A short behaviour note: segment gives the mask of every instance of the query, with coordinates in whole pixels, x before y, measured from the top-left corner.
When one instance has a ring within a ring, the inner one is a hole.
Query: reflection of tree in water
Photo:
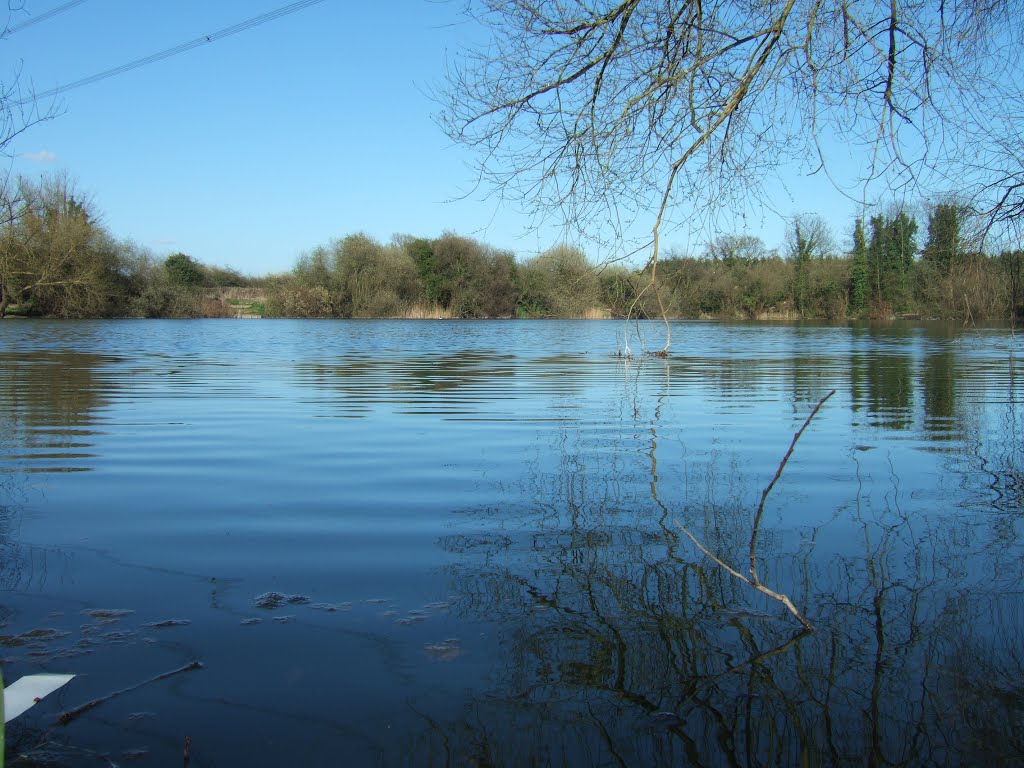
[[[503,378],[515,375],[514,356],[477,350],[456,350],[444,355],[402,356],[395,358],[358,355],[348,355],[334,364],[323,362],[304,362],[296,365],[296,373],[302,383],[315,390],[343,396],[336,404],[342,409],[365,410],[372,402],[414,403],[440,399],[449,404],[452,391],[465,390],[470,394],[475,386],[492,387],[496,377]]]
[[[47,554],[21,545],[17,536],[18,511],[30,500],[27,480],[33,473],[73,471],[87,469],[81,461],[90,457],[91,437],[97,413],[107,402],[104,392],[109,383],[100,376],[100,368],[112,359],[95,354],[49,351],[0,352],[0,589],[24,589],[28,583],[46,579]]]
[[[1024,637],[1019,634],[981,639],[966,632],[959,637],[954,634],[951,640],[958,644],[952,660],[943,671],[936,696],[956,704],[946,712],[951,733],[962,722],[967,739],[963,745],[963,753],[968,757],[964,762],[976,765],[1021,763],[1024,757]],[[1006,608],[997,604],[987,607]],[[985,621],[986,617],[980,615],[978,620]]]
[[[649,455],[595,454],[580,431],[554,432],[561,458],[558,466],[527,473],[522,495],[539,514],[523,509],[501,536],[453,537],[444,543],[464,556],[451,572],[460,607],[474,618],[500,626],[503,656],[492,689],[469,703],[458,722],[431,722],[411,748],[431,763],[523,764],[861,765],[1010,764],[1024,759],[1019,729],[1024,719],[1023,653],[1024,628],[1019,606],[1022,563],[1019,549],[996,540],[983,515],[953,510],[901,510],[893,494],[839,484],[834,508],[807,530],[768,530],[760,541],[759,567],[766,582],[791,596],[818,628],[806,635],[779,606],[757,595],[689,547],[668,528],[669,515],[680,514],[713,552],[741,553],[749,536],[750,512],[759,491],[733,470],[721,471],[718,456],[690,457],[684,489],[659,482],[657,412],[649,418]],[[717,474],[730,477],[725,494]],[[650,494],[638,479],[646,470]]]
[[[850,360],[851,366],[850,371],[852,389],[855,394],[854,409],[864,408],[872,420],[871,425],[891,429],[906,429],[911,427],[913,398],[912,369],[910,358],[905,354],[892,354],[884,355],[873,353],[864,355],[853,355]]]
[[[0,590],[11,590],[20,580],[20,573],[23,568],[23,556],[11,530],[15,508],[10,504],[0,503]],[[0,498],[9,498],[13,493],[13,485],[12,478],[0,475]],[[6,623],[7,607],[0,603],[0,624]]]
[[[990,392],[998,404],[995,410],[994,427],[979,429],[974,436],[976,459],[982,470],[990,480],[989,487],[994,497],[992,506],[1001,513],[1011,516],[1007,523],[1017,520],[1024,509],[1024,413],[1020,397],[1021,374],[1016,358],[1011,355],[1006,377]]]
[[[0,353],[0,432],[4,457],[0,469],[6,470],[11,462],[46,450],[46,458],[59,459],[73,457],[82,449],[90,447],[88,439],[98,410],[107,404],[105,392],[111,381],[101,376],[100,368],[111,359],[94,354],[46,351],[27,353]],[[46,465],[47,471],[54,471],[54,467]]]
[[[925,427],[934,439],[954,439],[958,436],[955,431],[957,413],[956,408],[956,357],[953,351],[947,348],[927,355],[924,360],[924,366],[921,379],[925,413]]]

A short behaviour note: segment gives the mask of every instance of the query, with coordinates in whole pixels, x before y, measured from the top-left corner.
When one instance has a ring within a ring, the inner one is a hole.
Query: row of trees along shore
[[[1024,316],[1024,252],[1018,249],[989,254],[976,245],[981,239],[969,232],[972,219],[967,209],[949,202],[925,207],[921,222],[905,207],[855,220],[842,244],[821,216],[794,217],[782,248],[772,250],[757,236],[728,234],[715,237],[698,257],[670,251],[659,261],[657,287],[651,288],[649,272],[614,263],[596,265],[577,247],[560,245],[527,259],[450,232],[434,239],[396,235],[388,245],[358,233],[319,247],[301,257],[290,272],[260,277],[245,276],[234,270],[207,266],[182,253],[160,258],[133,243],[116,239],[101,225],[64,176],[33,182],[22,179],[6,188],[0,243],[0,314],[60,317],[220,317],[239,316],[365,318],[551,318],[660,317],[659,300],[669,318],[840,319],[905,316],[962,320],[1016,319]]]

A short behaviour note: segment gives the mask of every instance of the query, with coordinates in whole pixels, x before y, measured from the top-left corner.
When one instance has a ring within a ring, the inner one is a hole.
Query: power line
[[[7,29],[5,34],[10,35],[36,24],[44,21],[85,2],[85,0],[71,0],[71,2],[67,2],[59,6]]]
[[[272,11],[165,50],[43,92],[13,103],[19,106],[44,99],[130,71],[174,56],[253,28],[320,3],[325,0],[300,0]]]

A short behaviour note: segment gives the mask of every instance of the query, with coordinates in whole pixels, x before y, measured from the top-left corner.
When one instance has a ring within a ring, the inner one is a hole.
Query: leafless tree
[[[1017,241],[1006,245],[1018,247],[1024,221],[1024,85],[1021,80],[1021,67],[1017,66],[1014,76],[1016,92],[1010,92],[993,108],[981,107],[973,113],[974,123],[966,135],[965,144],[949,174],[950,185],[958,202],[979,215],[972,220],[981,226],[986,237],[995,230],[996,235],[1013,237]]]
[[[791,260],[795,260],[800,257],[805,257],[809,259],[822,259],[835,256],[840,252],[828,223],[822,216],[815,214],[804,214],[792,217],[790,225],[787,229],[785,240],[785,250]]]
[[[503,197],[523,201],[539,216],[560,210],[569,224],[624,248],[622,235],[635,225],[651,224],[649,275],[656,282],[660,232],[675,223],[672,210],[683,200],[708,214],[761,199],[764,179],[796,159],[830,175],[826,146],[836,139],[863,150],[869,160],[864,179],[905,191],[917,185],[945,182],[968,167],[978,197],[990,200],[990,217],[1021,218],[1020,42],[1024,34],[1020,0],[758,0],[467,0],[466,14],[484,25],[489,37],[452,63],[439,120],[450,137],[479,150],[479,181]],[[967,158],[959,154],[970,142],[982,145]]]
[[[707,246],[707,257],[720,261],[728,265],[757,262],[769,258],[772,254],[761,238],[751,235],[742,235],[726,234],[715,237]]]

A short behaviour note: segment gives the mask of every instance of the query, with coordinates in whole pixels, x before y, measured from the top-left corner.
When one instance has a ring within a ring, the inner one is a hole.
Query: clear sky
[[[253,275],[289,270],[300,254],[331,239],[362,231],[385,242],[398,232],[433,237],[448,229],[527,256],[560,240],[556,225],[535,229],[527,217],[473,189],[474,175],[467,150],[453,146],[432,120],[438,108],[428,93],[442,81],[447,58],[480,31],[459,16],[461,3],[418,0],[359,2],[325,0],[300,11],[175,56],[63,94],[55,101],[60,114],[20,135],[8,149],[10,171],[31,176],[65,171],[93,201],[103,222],[116,237],[132,239],[160,256],[180,250],[207,264],[229,266]],[[23,10],[12,12],[11,28],[67,5],[67,10],[12,33],[1,42],[4,83],[20,69],[20,84],[42,92],[177,46],[287,5],[289,0],[95,0],[69,4],[61,0],[23,0]],[[812,211],[826,216],[842,245],[856,206],[837,193],[828,181],[796,167],[774,194],[774,208],[783,215]],[[770,247],[782,244],[784,221],[775,212],[756,212],[730,229],[762,236]],[[680,233],[667,237],[667,245],[698,252],[703,242]],[[595,262],[609,256],[586,249]]]

